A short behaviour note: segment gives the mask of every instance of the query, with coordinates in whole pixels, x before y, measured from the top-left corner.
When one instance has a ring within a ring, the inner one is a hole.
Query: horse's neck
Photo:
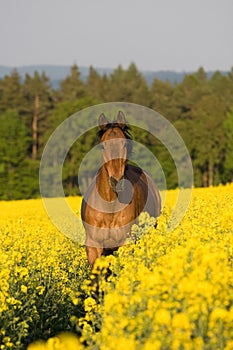
[[[115,192],[111,188],[108,174],[104,166],[102,166],[99,172],[97,177],[96,184],[97,190],[102,199],[103,199],[106,201],[112,201],[116,200],[117,196]]]

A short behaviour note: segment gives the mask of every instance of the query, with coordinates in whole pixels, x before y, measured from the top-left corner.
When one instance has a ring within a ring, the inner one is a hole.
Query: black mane
[[[126,139],[132,140],[132,137],[130,131],[131,129],[129,125],[124,125],[124,127],[123,128],[119,126],[120,125],[116,122],[114,121],[110,123],[109,123],[104,127],[98,130],[97,133],[98,137],[101,139],[105,132],[110,129],[116,128],[116,127],[120,129],[123,133]]]
[[[130,132],[131,129],[129,125],[125,124],[123,128],[121,127],[120,126],[117,122],[113,121],[114,122],[109,123],[104,127],[98,130],[97,133],[97,134],[100,140],[107,130],[115,128],[119,128],[123,133],[125,137],[127,140],[127,155],[128,157],[131,155],[133,146],[131,133]]]

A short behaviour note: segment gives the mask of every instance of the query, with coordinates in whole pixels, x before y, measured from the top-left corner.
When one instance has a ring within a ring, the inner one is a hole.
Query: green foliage
[[[226,118],[224,124],[224,128],[226,133],[227,149],[226,147],[225,158],[224,167],[226,171],[227,179],[233,181],[233,107],[231,107],[230,111],[227,113]]]
[[[175,87],[169,82],[163,82],[157,79],[154,79],[150,91],[151,96],[150,107],[155,110],[157,111],[171,120],[172,119],[172,115],[175,114],[172,110],[173,106],[172,100],[175,89]]]
[[[82,192],[86,190],[98,170],[98,161],[96,158],[96,152],[90,152],[92,148],[98,144],[98,138],[96,134],[97,130],[91,129],[80,137],[72,146],[69,151],[65,160],[63,168],[63,185],[65,189],[65,195],[76,195],[81,193],[79,186],[81,186]],[[81,176],[80,176],[82,183],[78,184],[78,178],[77,174],[81,171]],[[88,157],[84,159],[83,158],[88,152]],[[99,157],[101,158],[100,152]]]
[[[148,105],[149,101],[149,90],[145,79],[138,70],[135,64],[131,63],[128,69],[124,70],[120,64],[115,71],[111,75],[109,79],[109,91],[107,97],[107,101],[123,101],[135,103],[143,105]]]
[[[88,93],[91,96],[95,99],[99,100],[100,101],[105,101],[108,93],[109,85],[108,79],[106,75],[101,76],[91,65],[89,69],[89,74],[87,79],[86,86]]]
[[[63,101],[74,101],[85,96],[85,86],[80,77],[80,73],[78,68],[76,64],[71,67],[71,71],[69,76],[66,77],[64,81],[61,82],[60,93],[60,99]]]
[[[132,62],[126,70],[120,64],[110,75],[100,74],[91,66],[86,82],[82,81],[78,65],[73,65],[68,76],[62,81],[58,90],[53,90],[47,75],[35,72],[33,76],[26,75],[23,80],[15,68],[11,74],[0,80],[0,116],[1,120],[0,141],[0,184],[0,199],[26,198],[39,196],[38,173],[40,159],[46,142],[58,125],[71,115],[87,107],[100,103],[116,101],[135,103],[149,107],[159,112],[174,125],[183,138],[192,158],[194,170],[194,182],[196,186],[206,186],[233,181],[232,159],[233,147],[232,143],[233,135],[232,117],[233,95],[233,70],[226,75],[216,71],[209,79],[203,68],[192,74],[186,75],[180,83],[173,84],[155,79],[150,86],[134,64]],[[70,149],[65,161],[63,169],[63,182],[65,194],[80,194],[79,186],[85,189],[96,171],[96,160],[93,154],[85,158],[88,151],[99,142],[96,136],[96,130],[92,130],[80,138]],[[178,182],[176,170],[172,159],[167,149],[150,134],[139,128],[133,127],[132,131],[133,139],[143,145],[152,152],[159,162],[164,172],[168,189],[176,187]],[[139,153],[140,162],[139,166],[145,167],[157,182],[157,170],[147,155],[141,149]],[[78,184],[77,174],[81,165],[84,183]],[[50,170],[52,175],[52,164]]]
[[[21,170],[22,172],[23,168],[25,172],[25,158],[30,140],[27,134],[27,130],[25,126],[22,122],[16,111],[8,110],[0,115],[0,122],[1,126],[0,131],[0,157],[1,161],[0,172],[0,197],[3,199],[17,199],[21,197],[21,192],[20,187],[22,188]]]
[[[22,102],[23,96],[22,87],[20,79],[20,75],[18,74],[17,70],[14,69],[11,74],[10,76],[5,76],[5,78],[1,81],[0,82],[0,113],[4,112],[8,109],[16,110],[20,113],[22,106]]]
[[[43,72],[41,75],[37,72],[35,72],[33,77],[26,74],[25,79],[23,86],[24,100],[22,117],[24,121],[28,128],[32,138],[31,156],[35,161],[38,157],[38,154],[42,144],[41,140],[42,136],[47,128],[47,119],[49,111],[53,108],[53,98],[49,80]]]

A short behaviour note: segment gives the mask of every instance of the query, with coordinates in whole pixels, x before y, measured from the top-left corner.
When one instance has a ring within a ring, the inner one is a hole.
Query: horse
[[[110,122],[103,113],[99,117],[99,129],[98,134],[102,151],[102,164],[93,181],[87,190],[83,197],[81,207],[81,216],[86,235],[86,239],[85,243],[87,256],[89,263],[92,269],[97,258],[103,255],[111,254],[121,246],[125,245],[127,237],[133,224],[138,222],[138,216],[143,211],[148,212],[155,220],[155,228],[157,224],[157,219],[161,211],[161,199],[158,189],[149,175],[139,167],[131,164],[128,162],[132,149],[132,138],[130,132],[130,128],[126,121],[124,113],[119,110],[116,121]]]

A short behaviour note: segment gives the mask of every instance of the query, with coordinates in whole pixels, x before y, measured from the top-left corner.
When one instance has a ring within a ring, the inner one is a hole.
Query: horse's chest
[[[102,221],[103,222],[105,227],[120,227],[128,224],[134,220],[137,215],[136,216],[136,211],[134,207],[133,208],[128,205],[124,208],[120,210],[115,212],[102,215],[102,217],[100,217],[100,221]]]
[[[118,247],[124,244],[131,227],[134,222],[137,216],[133,204],[129,204],[125,206],[120,211],[118,207],[112,208],[105,211],[97,210],[87,204],[86,203],[84,224],[86,231],[86,246],[92,246],[96,247],[107,248]]]
[[[89,218],[92,224],[93,225],[100,227],[110,227],[108,228],[120,227],[128,224],[134,220],[137,216],[137,212],[134,204],[123,205],[122,204],[118,206],[112,206],[111,211],[109,207],[108,207],[106,211],[103,209],[99,208],[99,211],[94,208],[88,205],[86,209],[86,219]]]
[[[103,199],[94,185],[93,185],[91,189],[85,199],[85,209],[83,215],[83,219],[90,224],[99,226],[101,223],[101,227],[118,227],[123,224],[123,225],[127,224],[133,220],[134,218],[138,216],[138,208],[137,202],[138,202],[134,196],[129,201],[119,200],[116,197],[114,201],[110,201]]]

